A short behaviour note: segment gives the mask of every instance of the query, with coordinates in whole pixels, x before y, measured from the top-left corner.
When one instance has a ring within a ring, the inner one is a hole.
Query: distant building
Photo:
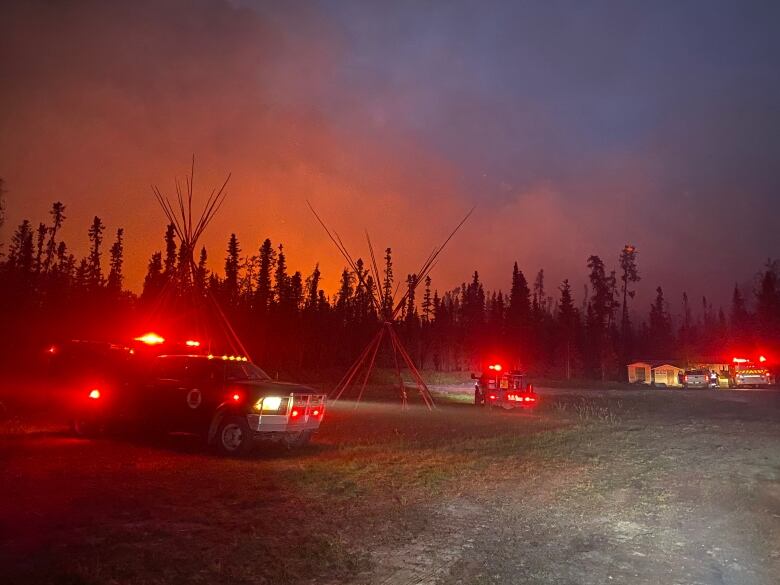
[[[673,363],[677,360],[647,360],[645,361],[639,361],[628,364],[628,382],[634,384],[640,384],[670,387],[680,387],[682,375],[685,369]]]
[[[652,383],[657,386],[674,387],[682,386],[681,379],[685,369],[672,364],[664,363],[652,368]]]
[[[730,364],[724,362],[715,358],[702,358],[693,360],[678,360],[674,359],[660,360],[640,360],[627,365],[628,381],[632,384],[641,384],[672,387],[680,387],[682,376],[686,369],[704,369],[718,374],[718,386],[728,386]]]
[[[652,364],[646,362],[641,361],[628,364],[628,381],[632,384],[644,384],[651,385],[651,376]]]

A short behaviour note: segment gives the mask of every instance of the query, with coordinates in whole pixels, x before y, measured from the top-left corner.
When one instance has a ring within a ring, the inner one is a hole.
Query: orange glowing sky
[[[488,289],[508,288],[512,263],[517,260],[529,279],[544,267],[550,294],[564,277],[582,287],[587,255],[598,254],[614,266],[625,242],[638,245],[643,279],[639,303],[649,305],[652,289],[662,283],[670,296],[708,294],[725,303],[735,281],[747,282],[768,256],[776,256],[777,173],[771,169],[778,153],[777,85],[764,70],[776,71],[761,11],[745,15],[753,42],[732,64],[716,48],[734,15],[697,22],[693,15],[637,14],[628,7],[564,15],[541,5],[521,15],[514,3],[405,5],[362,3],[260,3],[201,0],[194,2],[74,3],[22,2],[6,4],[1,49],[0,175],[6,180],[8,217],[0,237],[5,243],[21,218],[44,221],[52,200],[64,201],[68,218],[62,235],[77,253],[85,253],[89,219],[98,214],[108,227],[107,245],[120,225],[126,229],[126,284],[139,291],[150,253],[161,248],[165,221],[151,193],[152,183],[172,195],[174,178],[184,178],[193,152],[196,156],[196,191],[203,196],[232,172],[228,201],[204,237],[212,269],[221,270],[228,235],[237,232],[244,254],[256,249],[265,237],[284,243],[290,267],[307,275],[319,261],[327,291],[335,290],[343,262],[305,206],[308,198],[357,256],[365,253],[363,229],[369,229],[376,248],[393,247],[399,279],[411,271],[474,204],[478,209],[433,272],[438,290],[451,290],[478,268]],[[751,219],[751,229],[735,237],[732,229],[734,200]],[[658,37],[655,31],[668,17],[671,30]]]

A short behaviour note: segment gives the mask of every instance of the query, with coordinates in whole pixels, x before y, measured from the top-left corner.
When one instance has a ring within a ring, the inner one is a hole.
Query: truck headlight
[[[263,412],[278,412],[282,403],[282,398],[275,396],[268,396],[260,399],[255,403],[254,408],[255,410]]]

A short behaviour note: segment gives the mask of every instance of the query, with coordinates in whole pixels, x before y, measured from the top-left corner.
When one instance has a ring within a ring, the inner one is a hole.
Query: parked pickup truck
[[[693,370],[686,370],[683,375],[683,387],[688,388],[708,388],[711,386],[712,378],[711,374],[708,370],[700,369],[695,369]]]
[[[325,413],[325,396],[305,386],[274,381],[261,369],[241,356],[185,355],[173,354],[133,358],[131,353],[123,360],[121,369],[112,369],[112,375],[95,376],[90,380],[80,379],[72,411],[72,428],[77,434],[87,436],[96,434],[115,424],[135,425],[139,428],[169,432],[186,432],[200,434],[223,454],[236,455],[248,453],[258,441],[271,441],[294,447],[305,445],[319,428]]]

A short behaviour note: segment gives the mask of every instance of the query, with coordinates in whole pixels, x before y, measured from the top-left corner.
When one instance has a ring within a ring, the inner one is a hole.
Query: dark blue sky
[[[24,217],[40,220],[55,197],[69,204],[71,239],[78,250],[91,214],[127,228],[131,286],[138,287],[147,257],[160,243],[149,183],[171,186],[174,175],[182,176],[193,150],[202,162],[204,186],[228,170],[234,171],[233,198],[207,240],[218,267],[228,231],[236,230],[247,252],[267,236],[287,243],[291,264],[307,273],[319,258],[326,269],[326,285],[334,288],[340,263],[304,209],[308,196],[358,250],[363,226],[380,244],[397,248],[400,273],[410,269],[471,204],[479,208],[434,275],[441,289],[454,287],[478,267],[488,288],[506,288],[515,259],[531,278],[543,266],[551,290],[564,278],[584,283],[586,257],[594,252],[613,265],[626,241],[638,245],[643,279],[637,306],[643,313],[658,283],[675,303],[684,289],[694,298],[704,295],[726,304],[734,281],[747,284],[768,257],[780,256],[778,225],[780,176],[780,5],[776,2],[228,2],[201,0],[194,2],[143,2],[125,5],[96,2],[6,4],[0,58],[4,89],[0,101],[0,174],[8,181],[10,224]]]

